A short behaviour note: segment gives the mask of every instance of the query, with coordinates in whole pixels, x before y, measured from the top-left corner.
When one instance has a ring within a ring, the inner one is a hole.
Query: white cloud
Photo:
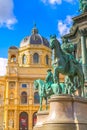
[[[17,23],[17,20],[15,16],[14,15],[13,11],[14,7],[13,0],[0,0],[0,27],[7,27],[9,29],[13,29],[13,25]]]
[[[65,24],[66,23],[69,25],[71,25],[72,21],[72,17],[74,16],[67,15],[65,20]]]
[[[6,74],[6,70],[7,60],[6,58],[0,58],[0,76],[4,76]]]
[[[60,20],[58,22],[58,27],[57,25],[58,29],[59,35],[62,36],[68,33],[69,33],[70,27],[72,23],[72,16],[67,15],[65,20],[64,21]]]
[[[62,0],[41,0],[42,2],[46,4],[47,3],[54,5],[55,4],[61,4],[62,2]]]
[[[58,30],[61,36],[62,35],[63,35],[69,32],[69,29],[66,24],[61,21],[58,21]]]
[[[56,4],[62,4],[63,1],[70,3],[72,3],[76,1],[74,0],[41,0],[44,4],[48,3],[53,5]]]
[[[49,0],[49,3],[52,4],[61,4],[62,0]]]
[[[70,3],[74,2],[74,0],[65,0],[65,1]]]

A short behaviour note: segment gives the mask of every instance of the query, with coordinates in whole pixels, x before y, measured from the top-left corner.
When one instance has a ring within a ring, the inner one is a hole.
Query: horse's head
[[[50,38],[50,48],[53,49],[55,48],[57,44],[60,45],[59,41],[57,40],[56,35],[51,35]]]
[[[38,88],[38,83],[36,79],[34,82],[34,89],[37,90]]]

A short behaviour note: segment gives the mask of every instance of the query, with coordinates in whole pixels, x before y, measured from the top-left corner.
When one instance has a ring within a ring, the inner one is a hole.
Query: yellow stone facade
[[[51,49],[47,46],[44,44],[30,44],[29,41],[26,43],[26,37],[21,43],[20,47],[18,48],[14,46],[10,47],[8,51],[8,61],[6,70],[6,75],[1,77],[0,78],[0,129],[9,130],[32,130],[34,121],[34,117],[33,119],[34,113],[36,113],[38,111],[39,107],[39,103],[35,103],[35,93],[37,93],[37,90],[34,90],[34,86],[33,84],[34,80],[39,78],[43,80],[45,80],[47,69],[51,68],[51,64],[52,58],[51,60],[52,54]],[[37,39],[38,37],[37,30],[35,30],[33,29],[32,35],[35,35]],[[23,125],[27,125],[27,128],[21,128],[21,123],[22,121]],[[45,105],[43,105],[44,110],[45,109]],[[28,38],[30,38],[29,36],[27,39],[29,40]],[[26,115],[26,119],[25,117]]]
[[[24,128],[20,128],[20,116],[23,112],[27,114],[27,125],[28,125],[26,129],[31,130],[33,126],[33,114],[38,111],[39,107],[39,105],[37,102],[35,105],[34,100],[34,94],[36,91],[35,89],[34,91],[34,86],[33,84],[34,80],[40,78],[44,80],[46,76],[46,72],[48,68],[51,68],[51,49],[43,44],[27,44],[27,45],[17,48],[13,46],[9,48],[8,53],[8,58],[7,71],[5,76],[1,77],[0,78],[0,129],[10,130],[18,130],[18,129],[22,130]],[[21,93],[24,92],[28,95],[27,96],[25,99],[27,100],[26,102],[22,101],[23,100]],[[34,54],[37,54],[39,59],[37,60],[39,61],[34,61]],[[48,58],[47,64],[46,62],[46,55]],[[26,123],[23,116],[23,120],[26,126]],[[36,35],[35,32],[33,32],[32,36],[33,35]],[[24,87],[21,86],[24,85]],[[32,30],[34,31],[36,30]],[[26,59],[23,59],[24,58]]]

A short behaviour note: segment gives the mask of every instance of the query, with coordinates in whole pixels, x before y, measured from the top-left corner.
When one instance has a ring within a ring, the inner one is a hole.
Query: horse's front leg
[[[54,70],[54,76],[53,74],[54,78],[54,83],[60,84],[59,83],[59,76],[58,67],[55,67]]]
[[[71,94],[71,86],[69,86],[68,90],[68,94]]]
[[[46,111],[48,108],[47,97],[46,98]]]
[[[43,99],[41,95],[40,98],[40,106],[39,110],[42,111],[42,99]]]

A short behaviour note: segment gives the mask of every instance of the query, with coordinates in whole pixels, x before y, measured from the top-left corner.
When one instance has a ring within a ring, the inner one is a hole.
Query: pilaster
[[[87,28],[85,29],[83,29],[79,31],[81,36],[81,48],[82,52],[81,50],[82,56],[82,66],[85,80],[87,80],[87,57],[86,46],[86,42],[87,32]]]
[[[4,111],[4,124],[5,122],[4,126],[5,124],[4,129],[7,130],[8,130],[8,111],[7,106]]]
[[[33,122],[32,124],[33,120],[32,118],[33,116],[32,111],[30,111],[29,114],[29,122],[27,123],[29,123],[28,127],[29,125],[29,130],[32,130]]]
[[[14,112],[14,126],[15,130],[18,130],[18,114],[16,109]]]
[[[16,81],[15,90],[15,105],[18,105],[18,80]]]

